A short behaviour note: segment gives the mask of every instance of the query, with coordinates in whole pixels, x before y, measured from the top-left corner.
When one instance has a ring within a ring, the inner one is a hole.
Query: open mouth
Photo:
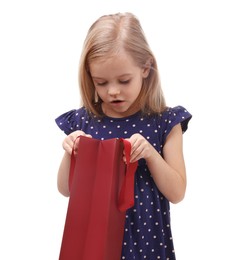
[[[121,100],[115,100],[110,103],[114,106],[121,106],[124,102]]]
[[[119,100],[115,100],[115,101],[110,102],[112,103],[121,103],[123,101]]]

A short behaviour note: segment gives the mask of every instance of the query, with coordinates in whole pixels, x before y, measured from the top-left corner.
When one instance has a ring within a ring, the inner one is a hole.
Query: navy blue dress
[[[175,255],[172,237],[170,218],[170,209],[169,202],[158,189],[151,175],[144,159],[141,159],[135,175],[135,206],[126,211],[126,218],[124,236],[121,259],[132,260],[134,259],[139,260],[175,260]],[[67,135],[77,130],[81,130],[90,135],[94,138],[103,140],[113,138],[128,138],[134,134],[139,133],[146,138],[161,155],[162,155],[166,138],[174,126],[180,123],[182,127],[183,132],[187,131],[188,123],[192,116],[183,106],[178,106],[173,108],[169,108],[164,112],[159,115],[150,115],[142,116],[140,112],[125,118],[117,118],[105,117],[100,119],[95,117],[91,117],[83,107],[79,109],[69,111],[56,118],[56,123]]]

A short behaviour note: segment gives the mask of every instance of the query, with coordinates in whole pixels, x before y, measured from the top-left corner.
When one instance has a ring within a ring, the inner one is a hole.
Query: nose
[[[108,89],[108,94],[112,96],[115,96],[120,94],[120,89],[116,86],[110,86]]]

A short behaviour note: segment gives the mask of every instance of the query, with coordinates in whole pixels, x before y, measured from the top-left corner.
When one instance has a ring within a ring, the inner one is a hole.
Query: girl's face
[[[139,104],[134,104],[141,90],[142,86],[143,78],[147,77],[149,73],[149,68],[141,68],[135,65],[135,64],[130,55],[122,51],[120,54],[110,58],[105,59],[107,60],[95,61],[90,64],[90,72],[98,95],[101,99],[103,101],[102,105],[102,109],[105,115],[118,118],[125,117],[131,115],[135,113],[139,110]]]

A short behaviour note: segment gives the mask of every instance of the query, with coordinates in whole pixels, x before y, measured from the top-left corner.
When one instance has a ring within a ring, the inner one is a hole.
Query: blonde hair
[[[93,23],[88,32],[83,46],[83,50],[80,58],[79,75],[79,85],[83,106],[85,106],[88,111],[97,116],[102,116],[101,104],[96,102],[96,92],[89,69],[90,64],[98,59],[105,59],[115,55],[122,49],[131,55],[131,56],[138,66],[142,68],[145,67],[150,66],[150,71],[148,77],[143,80],[141,91],[136,101],[140,106],[141,113],[161,113],[166,107],[164,96],[161,87],[156,60],[148,44],[142,28],[138,19],[131,13],[117,13],[115,14],[105,15],[101,17]]]

